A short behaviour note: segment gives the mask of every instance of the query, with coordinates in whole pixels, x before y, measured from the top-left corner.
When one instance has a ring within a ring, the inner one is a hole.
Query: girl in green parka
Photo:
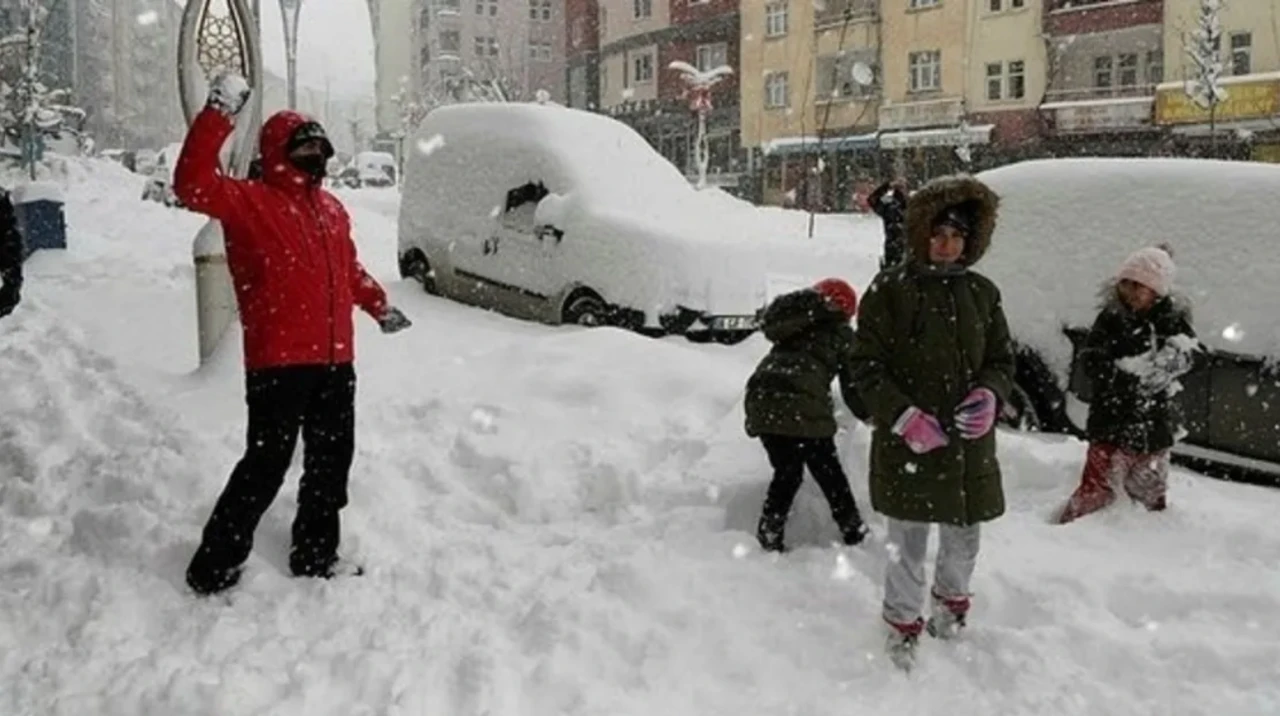
[[[858,391],[869,409],[873,426],[869,480],[873,508],[888,518],[886,540],[896,557],[887,564],[883,618],[891,626],[888,645],[891,658],[905,669],[910,667],[919,634],[926,629],[937,638],[950,638],[964,626],[970,605],[970,582],[978,555],[980,523],[1002,516],[1005,506],[994,428],[996,417],[1013,384],[1014,353],[997,286],[972,269],[988,248],[996,221],[998,196],[973,176],[934,179],[909,199],[906,215],[907,261],[880,273],[867,291],[860,310],[852,360]],[[927,625],[922,616],[925,604],[925,559],[932,523],[939,523],[940,544],[932,587],[933,609]]]
[[[830,384],[838,376],[844,400],[856,416],[865,417],[852,383],[849,359],[854,341],[850,322],[857,309],[856,291],[841,279],[822,280],[813,287],[779,296],[764,310],[762,332],[773,345],[748,381],[745,399],[746,433],[761,440],[774,472],[764,503],[756,537],[765,551],[784,552],[784,530],[789,512],[800,485],[806,465],[825,496],[846,545],[860,544],[867,532],[839,459],[833,437],[837,431]]]

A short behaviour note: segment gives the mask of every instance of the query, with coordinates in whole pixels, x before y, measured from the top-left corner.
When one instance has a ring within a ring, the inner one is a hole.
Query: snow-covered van
[[[1030,161],[991,170],[979,175],[1001,195],[1000,218],[991,249],[980,266],[1001,288],[1012,331],[1020,347],[1018,370],[1019,406],[1025,421],[1051,431],[1076,432],[1087,418],[1089,383],[1073,358],[1097,313],[1098,289],[1131,251],[1144,246],[1169,243],[1177,266],[1175,289],[1190,299],[1195,331],[1214,356],[1208,369],[1184,377],[1179,398],[1189,433],[1174,453],[1183,459],[1244,468],[1256,478],[1264,473],[1280,474],[1280,256],[1275,239],[1280,222],[1280,167],[1262,164],[1188,159],[1067,159]]]
[[[441,107],[429,113],[408,145],[399,224],[400,269],[403,276],[418,278],[429,291],[523,318],[547,322],[621,326],[648,333],[673,333],[701,337],[742,338],[755,329],[757,313],[767,301],[767,245],[751,225],[752,214],[692,187],[682,174],[629,127],[608,117],[554,105],[484,103]]]

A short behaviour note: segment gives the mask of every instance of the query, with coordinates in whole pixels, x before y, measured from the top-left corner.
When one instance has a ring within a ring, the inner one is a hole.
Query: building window
[[[787,72],[773,72],[767,74],[765,78],[765,108],[784,108],[789,106],[789,85]]]
[[[424,45],[420,48],[419,57],[419,68],[425,68],[430,64],[431,56],[430,48],[428,45]]]
[[[459,11],[461,6],[461,0],[436,0],[435,3],[439,9],[446,10]]]
[[[476,37],[474,40],[474,50],[476,58],[489,57],[497,57],[499,54],[499,47],[497,38],[493,37]]]
[[[986,97],[988,101],[997,101],[1003,98],[1003,82],[1004,78],[1003,67],[1003,63],[997,62],[986,64]]]
[[[431,25],[431,12],[425,8],[419,15],[419,23],[418,27],[420,36],[427,34]]]
[[[460,33],[456,30],[442,30],[439,34],[439,48],[442,53],[448,53],[456,55],[460,52]]]
[[[1238,32],[1231,34],[1229,39],[1231,56],[1230,57],[1231,75],[1246,75],[1251,73],[1251,60],[1252,38],[1250,32]]]
[[[909,53],[909,91],[914,92],[922,92],[939,90],[941,86],[941,50],[936,50]]]
[[[632,76],[634,84],[642,84],[652,82],[654,71],[654,57],[652,53],[637,54],[633,59],[633,72]]]
[[[652,0],[633,0],[634,17],[637,19],[642,19],[652,17]]]
[[[1118,85],[1121,87],[1135,87],[1138,83],[1138,55],[1133,53],[1125,53],[1118,56]]]
[[[700,45],[696,48],[696,66],[699,71],[705,72],[720,66],[727,64],[727,43],[716,43],[718,44]]]
[[[1011,61],[1008,63],[1007,82],[1007,94],[1009,99],[1016,100],[1023,99],[1026,94],[1025,61]]]
[[[551,0],[529,0],[529,16],[531,21],[549,22],[552,18],[552,11]]]
[[[786,35],[788,31],[788,3],[784,1],[771,3],[766,6],[766,37],[777,37]]]
[[[548,41],[530,40],[529,44],[530,52],[530,59],[537,61],[548,61],[552,60],[552,43]]]
[[[1006,9],[1019,9],[1025,7],[1025,0],[988,0],[989,11],[993,13],[997,13]]]
[[[1113,64],[1111,56],[1100,56],[1095,58],[1094,65],[1094,86],[1098,89],[1108,89],[1112,87],[1113,83]]]
[[[908,8],[913,10],[918,9],[923,9],[935,7],[940,5],[941,0],[909,0]]]
[[[476,4],[475,7],[477,16],[487,14],[492,17],[497,15],[497,0],[476,0]]]
[[[1147,82],[1152,85],[1156,85],[1162,83],[1164,78],[1163,65],[1163,50],[1155,50],[1147,52]]]

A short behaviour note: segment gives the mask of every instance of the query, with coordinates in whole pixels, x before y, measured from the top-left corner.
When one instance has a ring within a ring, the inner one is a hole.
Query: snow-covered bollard
[[[66,231],[63,194],[60,186],[51,182],[33,181],[18,185],[11,194],[19,230],[23,237],[27,255],[39,249],[66,249]]]

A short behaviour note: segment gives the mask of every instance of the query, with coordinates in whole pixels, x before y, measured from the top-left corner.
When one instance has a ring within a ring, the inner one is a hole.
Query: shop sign
[[[1223,88],[1229,97],[1215,108],[1214,118],[1217,123],[1271,117],[1280,112],[1280,80],[1269,79],[1256,81],[1223,84]],[[1183,87],[1160,89],[1156,101],[1156,115],[1158,124],[1201,124],[1210,122],[1209,110],[1201,107],[1187,95]]]
[[[962,99],[957,98],[883,105],[879,109],[879,129],[889,130],[956,125],[964,115]]]
[[[1093,103],[1060,107],[1054,110],[1055,129],[1061,133],[1108,131],[1140,128],[1151,124],[1152,103],[1149,99],[1142,102],[1127,102],[1103,104]]]

